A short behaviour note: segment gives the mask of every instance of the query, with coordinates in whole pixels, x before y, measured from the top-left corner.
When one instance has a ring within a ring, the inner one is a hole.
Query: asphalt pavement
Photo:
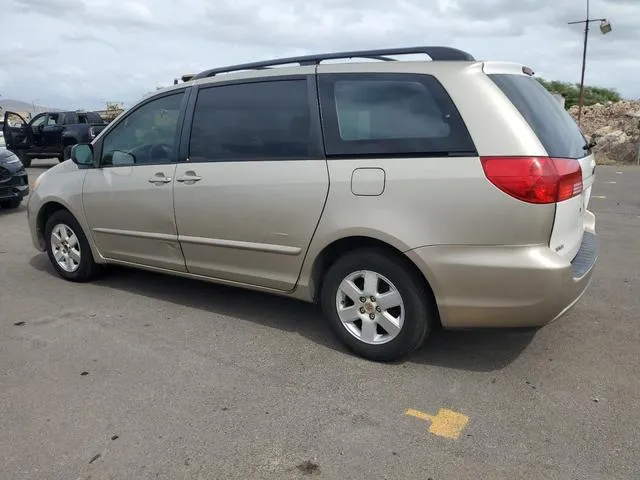
[[[539,330],[436,332],[421,350],[402,363],[380,364],[360,359],[345,351],[333,338],[316,307],[286,299],[172,277],[116,268],[92,284],[72,284],[56,276],[46,257],[32,248],[24,208],[0,213],[0,478],[9,480],[38,479],[284,479],[307,478],[346,479],[640,479],[640,168],[601,166],[589,208],[596,213],[601,249],[593,281],[586,295],[564,318]],[[44,169],[42,161],[30,169],[31,181]]]

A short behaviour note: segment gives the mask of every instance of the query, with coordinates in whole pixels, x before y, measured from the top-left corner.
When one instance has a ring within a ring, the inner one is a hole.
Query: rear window
[[[441,156],[475,155],[475,148],[467,130],[454,104],[440,83],[433,76],[406,74],[336,74],[332,75],[320,75],[321,104],[324,123],[325,143],[327,156],[397,156],[408,155]]]
[[[578,126],[562,106],[537,80],[528,76],[504,74],[493,74],[489,76],[519,111],[528,123],[545,148],[550,157],[579,159],[587,155],[584,147],[587,143]]]

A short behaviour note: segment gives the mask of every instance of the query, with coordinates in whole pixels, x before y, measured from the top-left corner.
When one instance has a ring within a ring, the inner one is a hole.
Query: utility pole
[[[586,15],[585,20],[568,22],[569,25],[585,23],[585,25],[581,75],[579,100],[578,113],[578,124],[580,125],[583,107],[584,105],[584,82],[586,66],[586,62],[589,28],[591,22],[600,22],[600,29],[602,34],[610,33],[612,30],[611,23],[604,18],[594,19],[590,19],[590,0],[586,0]]]

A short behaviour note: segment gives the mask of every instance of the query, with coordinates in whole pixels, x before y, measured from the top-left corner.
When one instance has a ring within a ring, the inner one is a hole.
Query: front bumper
[[[443,326],[448,328],[509,327],[535,327],[547,324],[563,315],[579,300],[589,285],[598,254],[597,237],[595,233],[593,214],[587,212],[591,217],[585,229],[581,247],[576,257],[570,262],[555,253],[547,245],[525,246],[446,246],[424,247],[407,252],[408,257],[423,271],[434,292]]]
[[[0,182],[0,200],[8,200],[16,198],[22,199],[29,194],[29,190],[28,177],[27,173],[23,171],[24,172],[18,172],[14,174],[7,180]]]

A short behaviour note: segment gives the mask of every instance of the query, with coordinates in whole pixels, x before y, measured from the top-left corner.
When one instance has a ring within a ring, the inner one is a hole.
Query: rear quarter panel
[[[367,236],[383,241],[403,252],[424,246],[447,245],[548,245],[555,213],[555,205],[533,205],[515,199],[502,192],[486,178],[479,157],[466,157],[342,159],[329,159],[330,189],[326,207],[311,245],[300,280],[302,286],[308,285],[313,261],[327,245],[341,238],[352,236]],[[545,154],[544,150],[519,113],[483,73],[481,64],[471,64],[465,69],[440,61],[436,69],[427,62],[406,62],[404,68],[414,72],[432,74],[441,82],[457,106],[475,143],[479,155],[506,155]],[[362,167],[382,168],[385,173],[384,192],[377,196],[357,196],[352,193],[351,182],[353,171]],[[362,70],[363,65],[340,64],[323,66],[329,73]],[[365,69],[383,70],[395,66],[383,64],[372,64]]]
[[[328,162],[331,181],[330,193],[325,212],[316,235],[319,240],[325,235],[328,240],[342,232],[352,234],[379,232],[395,247],[403,251],[429,245],[522,245],[548,242],[554,211],[553,206],[532,205],[512,199],[499,190],[486,179],[478,157],[455,158],[414,158],[363,160],[332,160]],[[374,167],[384,169],[386,178],[384,192],[377,196],[355,196],[351,189],[351,177],[354,170],[361,167]]]
[[[87,124],[74,124],[66,126],[66,127],[63,133],[63,138],[68,138],[73,139],[79,143],[82,142],[86,142],[88,138],[88,128],[89,128]]]
[[[553,205],[532,205],[517,201],[507,196],[486,180],[478,157],[462,158],[416,158],[367,160],[333,160],[328,162],[331,181],[329,195],[324,213],[310,247],[300,281],[301,288],[309,287],[313,261],[331,243],[342,238],[356,236],[370,237],[384,242],[403,252],[424,246],[447,245],[527,245],[548,243],[555,210]],[[386,172],[385,190],[380,196],[355,196],[351,189],[351,177],[354,170],[362,166],[382,168]]]

